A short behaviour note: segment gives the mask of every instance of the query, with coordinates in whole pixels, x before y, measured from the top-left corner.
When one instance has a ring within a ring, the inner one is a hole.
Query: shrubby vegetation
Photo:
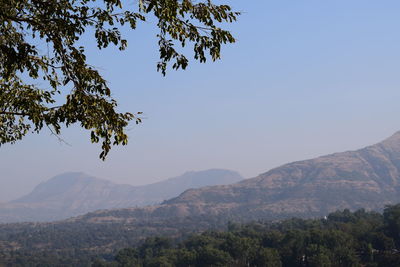
[[[242,225],[229,224],[228,231],[222,232],[206,232],[202,234],[193,236],[176,244],[166,238],[149,238],[141,246],[134,248],[129,248],[119,251],[112,262],[96,260],[94,266],[239,266],[352,266],[400,266],[400,255],[399,251],[400,239],[400,205],[386,207],[383,214],[359,210],[353,213],[348,210],[333,213],[322,219],[292,219],[273,224],[257,223]]]
[[[98,249],[94,240],[92,249],[81,249],[71,250],[70,254],[66,253],[59,254],[57,249],[45,252],[35,253],[24,253],[18,250],[1,255],[0,265],[14,263],[14,266],[52,266],[56,265],[107,266],[230,266],[351,266],[400,266],[400,204],[392,206],[387,206],[382,214],[377,212],[368,212],[361,210],[354,212],[347,210],[335,212],[322,219],[290,219],[279,222],[256,222],[241,225],[230,223],[225,231],[209,231],[183,238],[153,237],[146,239],[138,246],[115,251],[98,250],[96,259],[92,252]],[[114,238],[123,238],[119,235]]]

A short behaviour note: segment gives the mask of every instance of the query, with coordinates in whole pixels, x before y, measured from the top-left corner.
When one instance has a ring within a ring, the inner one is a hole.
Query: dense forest
[[[138,246],[95,256],[87,257],[88,251],[81,250],[75,251],[69,256],[65,254],[59,256],[56,251],[25,254],[17,250],[10,252],[2,252],[0,264],[14,266],[34,266],[77,265],[98,267],[103,266],[166,266],[311,266],[400,266],[400,204],[386,207],[383,214],[376,212],[368,212],[361,210],[354,212],[347,210],[334,212],[321,219],[290,219],[279,222],[255,222],[247,224],[239,224],[229,223],[225,231],[209,231],[178,239],[163,237],[154,237],[146,239]]]

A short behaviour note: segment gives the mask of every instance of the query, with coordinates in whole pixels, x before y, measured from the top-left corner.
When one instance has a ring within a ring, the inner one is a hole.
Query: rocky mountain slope
[[[217,216],[228,219],[237,220],[266,219],[276,219],[294,216],[307,217],[324,215],[335,210],[348,208],[353,210],[361,208],[372,209],[380,209],[386,205],[400,202],[400,131],[382,142],[359,150],[333,154],[313,159],[290,163],[271,170],[254,178],[230,185],[214,186],[188,190],[177,197],[166,201],[161,205],[149,207],[142,209],[127,209],[123,211],[124,216],[138,218],[143,217],[160,218],[204,216]],[[109,213],[100,213],[96,215],[99,219],[103,216],[109,216]],[[115,215],[118,211],[112,211]]]
[[[196,189],[189,189],[177,197],[166,201],[159,205],[136,208],[113,209],[93,212],[58,222],[46,223],[0,224],[0,250],[9,251],[19,250],[27,253],[57,249],[57,253],[71,254],[71,248],[77,251],[90,251],[97,255],[117,249],[137,244],[150,236],[165,236],[181,238],[192,233],[212,229],[224,229],[228,221],[239,222],[254,220],[274,220],[292,217],[303,217],[326,216],[328,212],[348,208],[352,210],[362,208],[380,210],[387,204],[400,203],[400,132],[380,143],[359,150],[333,154],[314,159],[290,163],[274,169],[253,178],[229,185],[210,186]]]
[[[0,204],[0,222],[37,221],[43,221],[58,220],[74,216],[101,209],[123,208],[143,206],[153,204],[157,204],[167,199],[177,196],[184,191],[190,188],[196,188],[209,185],[228,184],[236,182],[243,179],[237,172],[226,170],[216,169],[206,170],[207,171],[188,172],[180,176],[168,179],[164,181],[152,184],[141,186],[136,186],[115,184],[109,181],[100,179],[81,173],[68,173],[56,176],[45,182],[39,185],[29,194],[11,202],[4,204]]]

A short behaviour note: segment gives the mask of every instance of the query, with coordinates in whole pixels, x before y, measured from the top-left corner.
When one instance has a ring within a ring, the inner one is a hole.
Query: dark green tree
[[[175,266],[173,262],[166,256],[157,256],[159,257],[152,258],[147,261],[145,265],[147,267],[173,267]]]
[[[225,239],[221,246],[222,249],[230,254],[235,260],[235,264],[245,266],[249,263],[251,258],[254,258],[257,248],[257,244],[253,239],[245,237],[240,237],[235,235],[229,232],[224,238]]]
[[[208,245],[206,246],[200,247],[198,250],[198,254],[197,261],[195,265],[196,266],[231,266],[233,261],[230,255],[226,252],[213,247]]]
[[[0,144],[13,143],[21,139],[29,132],[40,132],[45,126],[56,134],[60,134],[62,126],[77,124],[91,132],[91,142],[97,143],[101,141],[102,147],[100,158],[104,160],[112,145],[127,144],[125,129],[130,121],[141,122],[139,113],[118,113],[117,102],[111,97],[112,92],[106,81],[97,70],[90,66],[86,59],[85,48],[80,40],[85,32],[93,33],[99,50],[115,44],[121,51],[127,47],[127,42],[121,35],[120,28],[126,24],[132,29],[136,29],[138,21],[144,21],[149,17],[155,18],[156,24],[159,30],[158,37],[160,59],[156,68],[165,75],[168,63],[172,63],[172,69],[185,69],[188,64],[188,58],[177,50],[177,46],[185,46],[188,42],[193,45],[194,59],[205,63],[209,55],[212,60],[220,59],[221,44],[236,42],[230,32],[218,27],[223,22],[234,22],[240,13],[232,12],[228,5],[217,5],[208,0],[193,1],[189,0],[138,0],[136,8],[125,8],[123,0],[0,0]],[[57,101],[57,95],[65,96],[65,101]],[[41,81],[40,87],[36,79]]]
[[[138,251],[135,249],[131,248],[127,248],[120,251],[118,253],[115,258],[116,262],[121,266],[138,266],[139,264],[139,259],[138,261],[139,256]]]
[[[283,265],[282,264],[279,253],[276,249],[272,248],[261,248],[256,255],[253,262],[255,266],[275,267],[280,267]]]
[[[394,239],[397,245],[400,245],[400,204],[395,205],[387,206],[384,210],[383,217],[384,215],[384,222],[386,231],[388,236]]]
[[[322,247],[312,244],[307,249],[307,266],[312,267],[328,267],[333,266],[329,251],[326,248]]]

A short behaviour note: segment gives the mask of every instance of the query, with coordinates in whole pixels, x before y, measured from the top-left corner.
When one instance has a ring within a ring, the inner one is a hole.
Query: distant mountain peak
[[[185,216],[197,216],[201,214],[217,214],[221,216],[237,216],[238,218],[267,219],[297,216],[320,216],[339,209],[349,208],[354,210],[359,208],[374,209],[379,209],[387,204],[400,202],[400,131],[379,143],[359,150],[331,154],[308,160],[299,161],[286,164],[268,171],[254,178],[245,180],[237,184],[188,190],[176,198],[167,201],[156,209],[153,216],[162,216],[164,210],[171,210],[175,207],[180,210],[193,211],[185,213]]]
[[[159,182],[150,185],[138,186],[115,184],[107,180],[100,179],[82,172],[68,172],[55,176],[44,182],[36,186],[31,193],[9,203],[0,206],[0,222],[21,221],[30,221],[37,220],[41,221],[62,219],[101,209],[124,208],[141,206],[160,203],[165,200],[177,196],[188,189],[221,184],[228,184],[237,182],[243,179],[237,172],[219,169],[210,169],[212,170],[186,172],[185,174]]]
[[[383,144],[399,146],[400,148],[400,131],[399,131],[395,133],[381,142]]]
[[[69,185],[73,183],[87,179],[95,179],[102,180],[94,177],[83,172],[66,172],[61,174],[60,174],[53,177],[46,181],[45,181],[38,185],[38,186],[43,185],[49,185],[53,183],[57,183],[56,184],[61,186],[62,184],[67,185]]]
[[[59,174],[51,178],[52,179],[57,179],[62,178],[60,179],[71,178],[78,178],[82,177],[91,176],[83,172],[77,171],[70,171],[72,172],[67,172]]]

